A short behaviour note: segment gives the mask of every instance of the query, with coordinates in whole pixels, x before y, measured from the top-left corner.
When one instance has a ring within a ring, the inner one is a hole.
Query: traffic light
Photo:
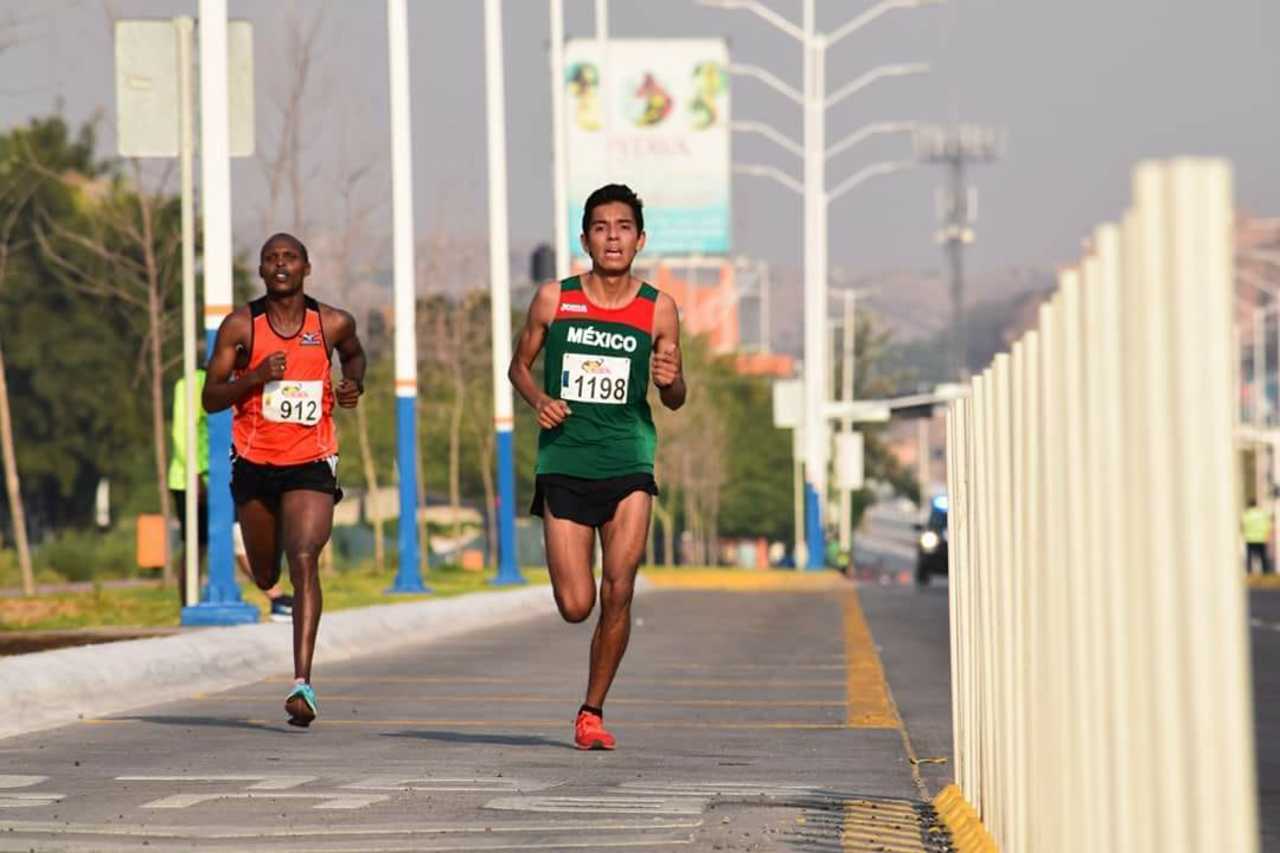
[[[551,245],[544,243],[538,245],[531,254],[530,261],[530,277],[533,283],[538,284],[556,278],[555,252]]]

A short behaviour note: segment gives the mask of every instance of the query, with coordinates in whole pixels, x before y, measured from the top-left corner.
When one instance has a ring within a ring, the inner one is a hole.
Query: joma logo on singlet
[[[613,333],[596,330],[593,326],[570,328],[567,333],[567,342],[624,351],[630,353],[635,352],[638,343],[634,337],[617,333]]]

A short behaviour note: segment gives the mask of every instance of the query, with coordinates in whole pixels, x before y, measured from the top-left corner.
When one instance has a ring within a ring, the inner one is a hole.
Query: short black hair
[[[269,237],[263,244],[260,250],[260,260],[265,255],[265,251],[268,245],[279,239],[287,240],[295,244],[301,255],[304,262],[309,264],[308,250],[304,243],[299,239],[293,235],[286,232],[277,232]]]
[[[608,184],[599,188],[590,194],[585,203],[582,221],[582,233],[586,234],[589,230],[592,214],[595,208],[604,204],[619,202],[627,204],[631,209],[635,220],[638,233],[644,233],[643,202],[629,186],[622,184]]]

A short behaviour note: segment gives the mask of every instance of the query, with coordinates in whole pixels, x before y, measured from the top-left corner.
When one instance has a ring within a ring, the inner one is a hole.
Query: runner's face
[[[310,265],[303,260],[299,247],[291,241],[282,239],[271,241],[262,251],[260,267],[260,275],[269,294],[276,296],[287,296],[302,291],[304,278],[310,273]]]
[[[611,202],[597,206],[593,209],[587,233],[582,236],[583,249],[591,256],[595,270],[607,273],[623,273],[629,270],[636,255],[644,247],[645,235],[638,231],[631,207],[623,202]]]

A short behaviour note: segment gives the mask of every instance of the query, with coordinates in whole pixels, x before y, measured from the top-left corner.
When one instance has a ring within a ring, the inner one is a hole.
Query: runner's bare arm
[[[206,373],[206,381],[202,395],[202,404],[206,412],[215,413],[226,409],[237,403],[259,386],[270,380],[283,378],[285,357],[282,352],[273,353],[253,370],[243,373],[233,381],[231,376],[242,356],[247,360],[252,334],[252,321],[248,308],[241,308],[226,317],[220,325]]]
[[[547,429],[557,426],[571,413],[567,404],[561,400],[552,399],[538,385],[532,374],[531,367],[545,344],[548,328],[554,319],[559,300],[560,288],[558,282],[550,282],[540,287],[531,302],[526,321],[519,335],[507,375],[513,386],[536,412],[539,425]]]
[[[327,335],[339,357],[343,377],[334,388],[336,403],[345,408],[355,408],[363,391],[363,382],[367,365],[364,351],[356,331],[356,321],[349,312],[329,306],[323,306],[322,322]]]
[[[687,390],[682,367],[682,361],[679,345],[679,326],[677,306],[668,294],[660,294],[655,309],[653,354],[651,358],[651,368],[654,384],[659,388],[659,395],[664,406],[673,411],[679,409],[685,402]]]

